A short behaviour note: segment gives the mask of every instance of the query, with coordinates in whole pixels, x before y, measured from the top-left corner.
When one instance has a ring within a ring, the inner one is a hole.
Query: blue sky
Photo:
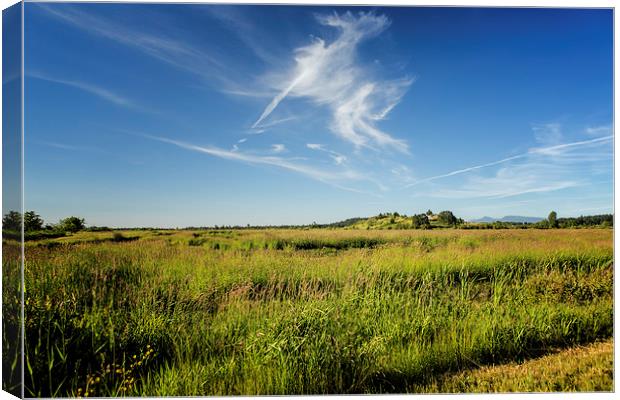
[[[184,227],[192,225],[322,223],[392,211],[409,214],[449,209],[464,219],[509,215],[545,216],[554,209],[560,217],[613,212],[612,10],[345,7],[26,3],[25,28],[26,208],[38,211],[49,223],[70,215],[82,216],[92,225]]]
[[[10,211],[21,209],[22,197],[21,166],[21,106],[22,102],[21,95],[21,33],[22,29],[21,20],[21,5],[14,5],[2,11],[3,23],[3,60],[2,66],[3,84],[3,97],[2,110],[3,114],[2,127],[3,134],[2,147],[2,176],[3,182],[2,201],[3,215]]]

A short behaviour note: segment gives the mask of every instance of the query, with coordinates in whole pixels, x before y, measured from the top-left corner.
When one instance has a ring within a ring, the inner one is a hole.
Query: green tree
[[[42,230],[44,222],[42,218],[33,211],[29,211],[24,214],[24,231],[29,232]]]
[[[557,214],[555,211],[551,211],[548,217],[548,223],[550,228],[556,228],[558,227]]]
[[[540,221],[539,221],[532,225],[536,228],[541,229],[547,229],[550,227],[549,224],[548,220],[544,220],[544,219]]]
[[[432,216],[433,214],[433,212],[429,209],[428,211],[427,209],[426,215],[428,216]]]
[[[59,229],[68,232],[74,233],[84,229],[85,227],[85,220],[82,218],[80,218],[73,216],[61,220],[59,223]]]
[[[430,223],[427,215],[425,214],[420,214],[412,216],[412,227],[415,229],[426,229],[430,228]]]
[[[3,223],[3,230],[13,231],[17,231],[17,232],[21,231],[21,214],[16,211],[11,211],[3,216],[2,225]]]
[[[441,223],[448,225],[456,225],[457,219],[451,211],[443,211],[438,214],[438,221]]]

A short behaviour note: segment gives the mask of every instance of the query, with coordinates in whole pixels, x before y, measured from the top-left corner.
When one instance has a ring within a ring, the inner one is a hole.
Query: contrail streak
[[[549,154],[556,150],[561,150],[573,147],[577,147],[582,145],[586,145],[599,142],[607,141],[613,138],[613,135],[603,137],[589,140],[588,140],[569,143],[539,148],[534,148],[525,153],[513,156],[496,161],[466,168],[439,175],[426,178],[417,181],[404,186],[407,188],[423,183],[468,172],[475,170],[492,166],[508,162],[517,159],[523,158],[533,154]]]
[[[290,83],[290,85],[277,95],[274,98],[268,105],[263,112],[256,122],[252,126],[252,128],[256,128],[265,118],[269,116],[278,105],[290,92],[303,78],[305,74],[303,72],[295,79]]]

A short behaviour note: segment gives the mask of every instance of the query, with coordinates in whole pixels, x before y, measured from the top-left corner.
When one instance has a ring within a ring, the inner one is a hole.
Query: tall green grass
[[[30,396],[72,396],[369,393],[407,392],[445,373],[540,356],[552,350],[611,337],[613,325],[613,260],[611,230],[474,232],[456,231],[423,232],[250,230],[145,234],[133,241],[105,241],[110,232],[91,238],[78,236],[54,246],[32,244],[27,247],[26,280],[26,395]]]
[[[22,323],[22,310],[21,306],[22,298],[21,291],[22,287],[21,266],[21,248],[18,243],[11,240],[2,243],[2,250],[3,265],[2,278],[2,389],[18,397],[22,395],[22,365],[21,361]]]

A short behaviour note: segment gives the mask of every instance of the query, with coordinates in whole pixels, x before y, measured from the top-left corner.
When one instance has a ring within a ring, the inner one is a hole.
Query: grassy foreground
[[[613,231],[605,229],[476,231],[372,231],[314,230],[151,231],[83,233],[70,237],[29,243],[26,253],[26,396],[99,396],[342,393],[377,393],[427,391],[440,377],[483,366],[523,361],[565,348],[611,338],[613,325]],[[493,379],[491,390],[531,390],[509,374]],[[554,381],[540,390],[581,390],[550,368]],[[440,391],[488,389],[459,383],[435,388]]]
[[[412,388],[418,392],[439,393],[471,393],[494,392],[542,392],[565,391],[613,391],[613,339],[581,347],[573,348],[519,364],[513,363],[499,366],[485,367],[475,370],[444,377],[424,386]]]

